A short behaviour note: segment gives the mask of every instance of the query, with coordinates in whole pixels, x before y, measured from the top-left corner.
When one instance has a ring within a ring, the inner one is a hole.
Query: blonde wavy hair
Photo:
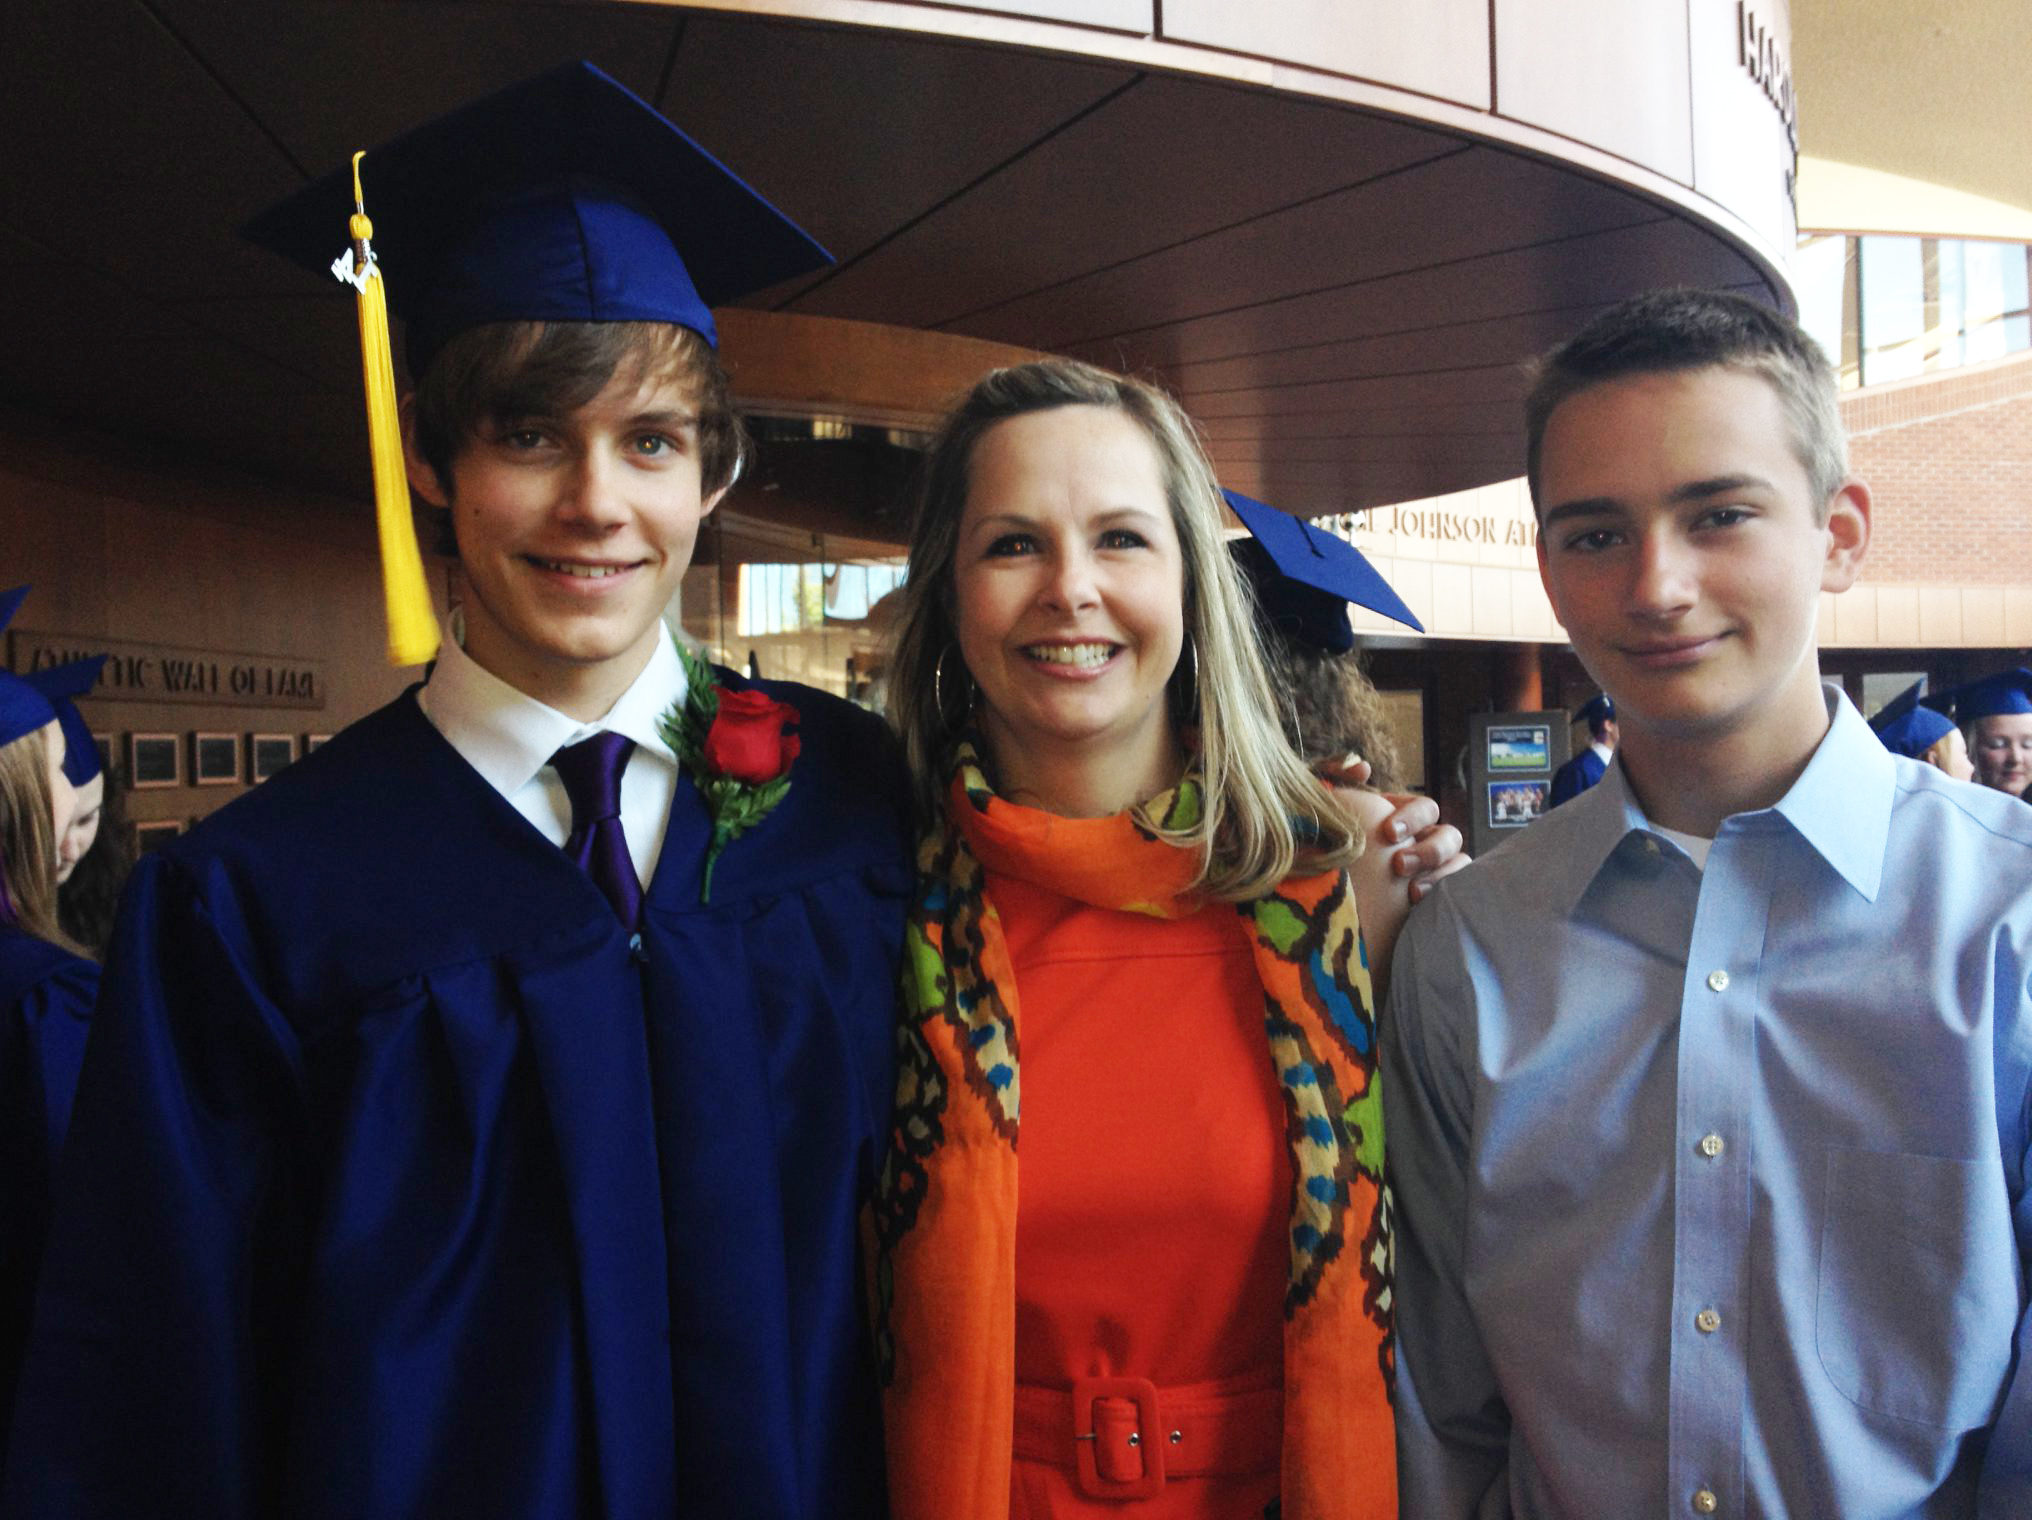
[[[19,929],[77,953],[82,953],[58,923],[56,876],[58,864],[46,732],[42,728],[0,747],[0,891],[5,891],[0,906],[11,906],[13,922]]]
[[[974,449],[992,426],[1016,416],[1068,406],[1097,406],[1117,411],[1137,424],[1152,442],[1184,562],[1184,624],[1192,657],[1180,663],[1171,680],[1172,714],[1197,709],[1197,769],[1205,791],[1201,817],[1189,826],[1171,830],[1139,808],[1138,823],[1174,844],[1200,850],[1203,863],[1194,888],[1208,899],[1238,901],[1264,895],[1302,864],[1318,872],[1344,865],[1361,853],[1361,836],[1291,748],[1266,694],[1272,689],[1257,634],[1253,605],[1222,542],[1220,497],[1213,473],[1191,423],[1171,398],[1146,383],[1072,360],[1051,359],[988,372],[942,421],[923,464],[889,688],[890,716],[900,730],[924,817],[934,821],[943,814],[951,750],[968,714],[954,692],[972,684],[956,648],[955,565]],[[948,686],[941,710],[940,663]]]

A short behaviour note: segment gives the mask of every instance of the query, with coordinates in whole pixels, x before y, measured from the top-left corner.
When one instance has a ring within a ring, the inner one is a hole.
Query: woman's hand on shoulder
[[[1319,768],[1321,776],[1360,826],[1366,848],[1349,869],[1377,1004],[1385,998],[1394,943],[1414,903],[1424,896],[1436,881],[1470,863],[1457,828],[1440,822],[1437,803],[1428,797],[1388,796],[1365,788],[1370,767],[1352,754],[1337,766]]]
[[[1396,806],[1369,842],[1370,847],[1392,849],[1391,868],[1395,876],[1408,881],[1410,902],[1416,903],[1429,893],[1438,881],[1473,863],[1458,828],[1440,821],[1438,802],[1428,797],[1413,795],[1390,795],[1385,799]]]
[[[1385,794],[1364,790],[1371,771],[1368,763],[1352,753],[1340,761],[1316,767],[1317,773],[1364,824],[1366,850],[1388,860],[1391,879],[1408,884],[1408,903],[1420,901],[1438,881],[1471,863],[1460,830],[1441,821],[1438,805],[1431,797]]]

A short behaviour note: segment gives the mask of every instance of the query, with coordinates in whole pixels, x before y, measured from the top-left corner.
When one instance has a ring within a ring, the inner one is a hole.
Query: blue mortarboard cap
[[[1601,722],[1612,721],[1617,717],[1612,699],[1605,693],[1597,695],[1581,706],[1575,714],[1573,721],[1593,725]]]
[[[75,705],[75,699],[86,694],[97,681],[108,657],[100,655],[31,673],[23,678],[47,698],[67,740],[63,771],[74,786],[83,786],[102,773],[97,746],[82,715]]]
[[[0,745],[11,743],[47,725],[56,715],[48,699],[25,679],[8,671],[0,670]],[[21,586],[0,593],[0,632],[4,632],[28,593],[29,587]]]
[[[1888,703],[1870,720],[1870,725],[1888,750],[1912,758],[1921,759],[1939,741],[1955,731],[1955,725],[1945,715],[1922,702],[1927,682],[1922,678]]]
[[[392,311],[408,322],[407,359],[418,376],[447,339],[474,326],[505,320],[652,321],[678,324],[717,340],[709,308],[831,263],[824,249],[649,105],[588,63],[575,62],[466,106],[366,153],[360,167],[362,194]],[[355,194],[350,166],[331,173],[249,223],[246,237],[322,274],[344,250]]]
[[[1967,723],[1983,717],[2032,713],[2032,670],[2021,667],[1987,676],[1942,694],[1939,700],[1952,702],[1956,721]]]
[[[1222,496],[1252,536],[1230,544],[1239,569],[1251,580],[1266,621],[1285,636],[1330,653],[1344,652],[1354,646],[1346,604],[1354,603],[1423,632],[1423,626],[1370,562],[1352,545],[1278,509],[1226,489]]]
[[[0,745],[11,743],[46,726],[56,716],[47,699],[24,679],[10,672],[0,671]]]

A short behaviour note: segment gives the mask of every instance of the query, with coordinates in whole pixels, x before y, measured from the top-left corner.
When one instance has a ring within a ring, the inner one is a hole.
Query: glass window
[[[1794,267],[1794,282],[1798,298],[1800,324],[1831,359],[1838,361],[1844,352],[1844,285],[1851,239],[1838,235],[1806,236],[1800,244]]]
[[[670,618],[713,661],[750,675],[803,682],[879,709],[883,698],[884,655],[906,571],[901,555],[881,556],[882,545],[765,523],[723,507],[708,520]],[[826,558],[828,548],[858,556],[838,561]]]
[[[1911,671],[1907,672],[1865,672],[1862,677],[1863,697],[1861,707],[1864,718],[1873,717],[1889,702],[1917,682],[1925,678],[1925,672]]]
[[[1871,385],[1922,374],[1925,368],[1926,308],[1925,262],[1919,238],[1874,236],[1861,238],[1861,316],[1863,344],[1862,384]]]
[[[1890,236],[1845,237],[1831,234],[1803,235],[1794,268],[1802,324],[1840,365],[1842,387],[1875,384],[1999,358],[2032,347],[2032,248],[2020,243]]]
[[[1924,362],[1927,369],[1951,368],[1966,363],[1964,337],[1968,299],[1965,276],[1967,244],[1952,240],[1929,240],[1922,244],[1923,261],[1930,257],[1927,273],[1931,277],[1927,294],[1928,338]]]

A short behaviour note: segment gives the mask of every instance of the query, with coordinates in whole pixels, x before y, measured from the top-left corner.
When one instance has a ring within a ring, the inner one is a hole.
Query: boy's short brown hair
[[[415,392],[413,422],[417,449],[448,493],[453,489],[453,465],[460,451],[482,428],[526,417],[567,414],[595,399],[620,373],[644,383],[674,379],[688,388],[695,406],[702,492],[708,497],[732,483],[748,453],[748,436],[731,403],[729,382],[713,348],[692,329],[665,322],[573,322],[509,321],[470,328],[448,340],[433,357]]]
[[[1561,403],[1594,386],[1629,377],[1718,367],[1762,376],[1778,394],[1792,429],[1794,449],[1808,477],[1818,521],[1824,523],[1832,498],[1848,475],[1847,447],[1833,369],[1819,345],[1792,321],[1760,304],[1727,292],[1679,288],[1646,293],[1619,303],[1535,363],[1526,400],[1527,476],[1534,504],[1544,510],[1538,499],[1542,442],[1551,415]]]

